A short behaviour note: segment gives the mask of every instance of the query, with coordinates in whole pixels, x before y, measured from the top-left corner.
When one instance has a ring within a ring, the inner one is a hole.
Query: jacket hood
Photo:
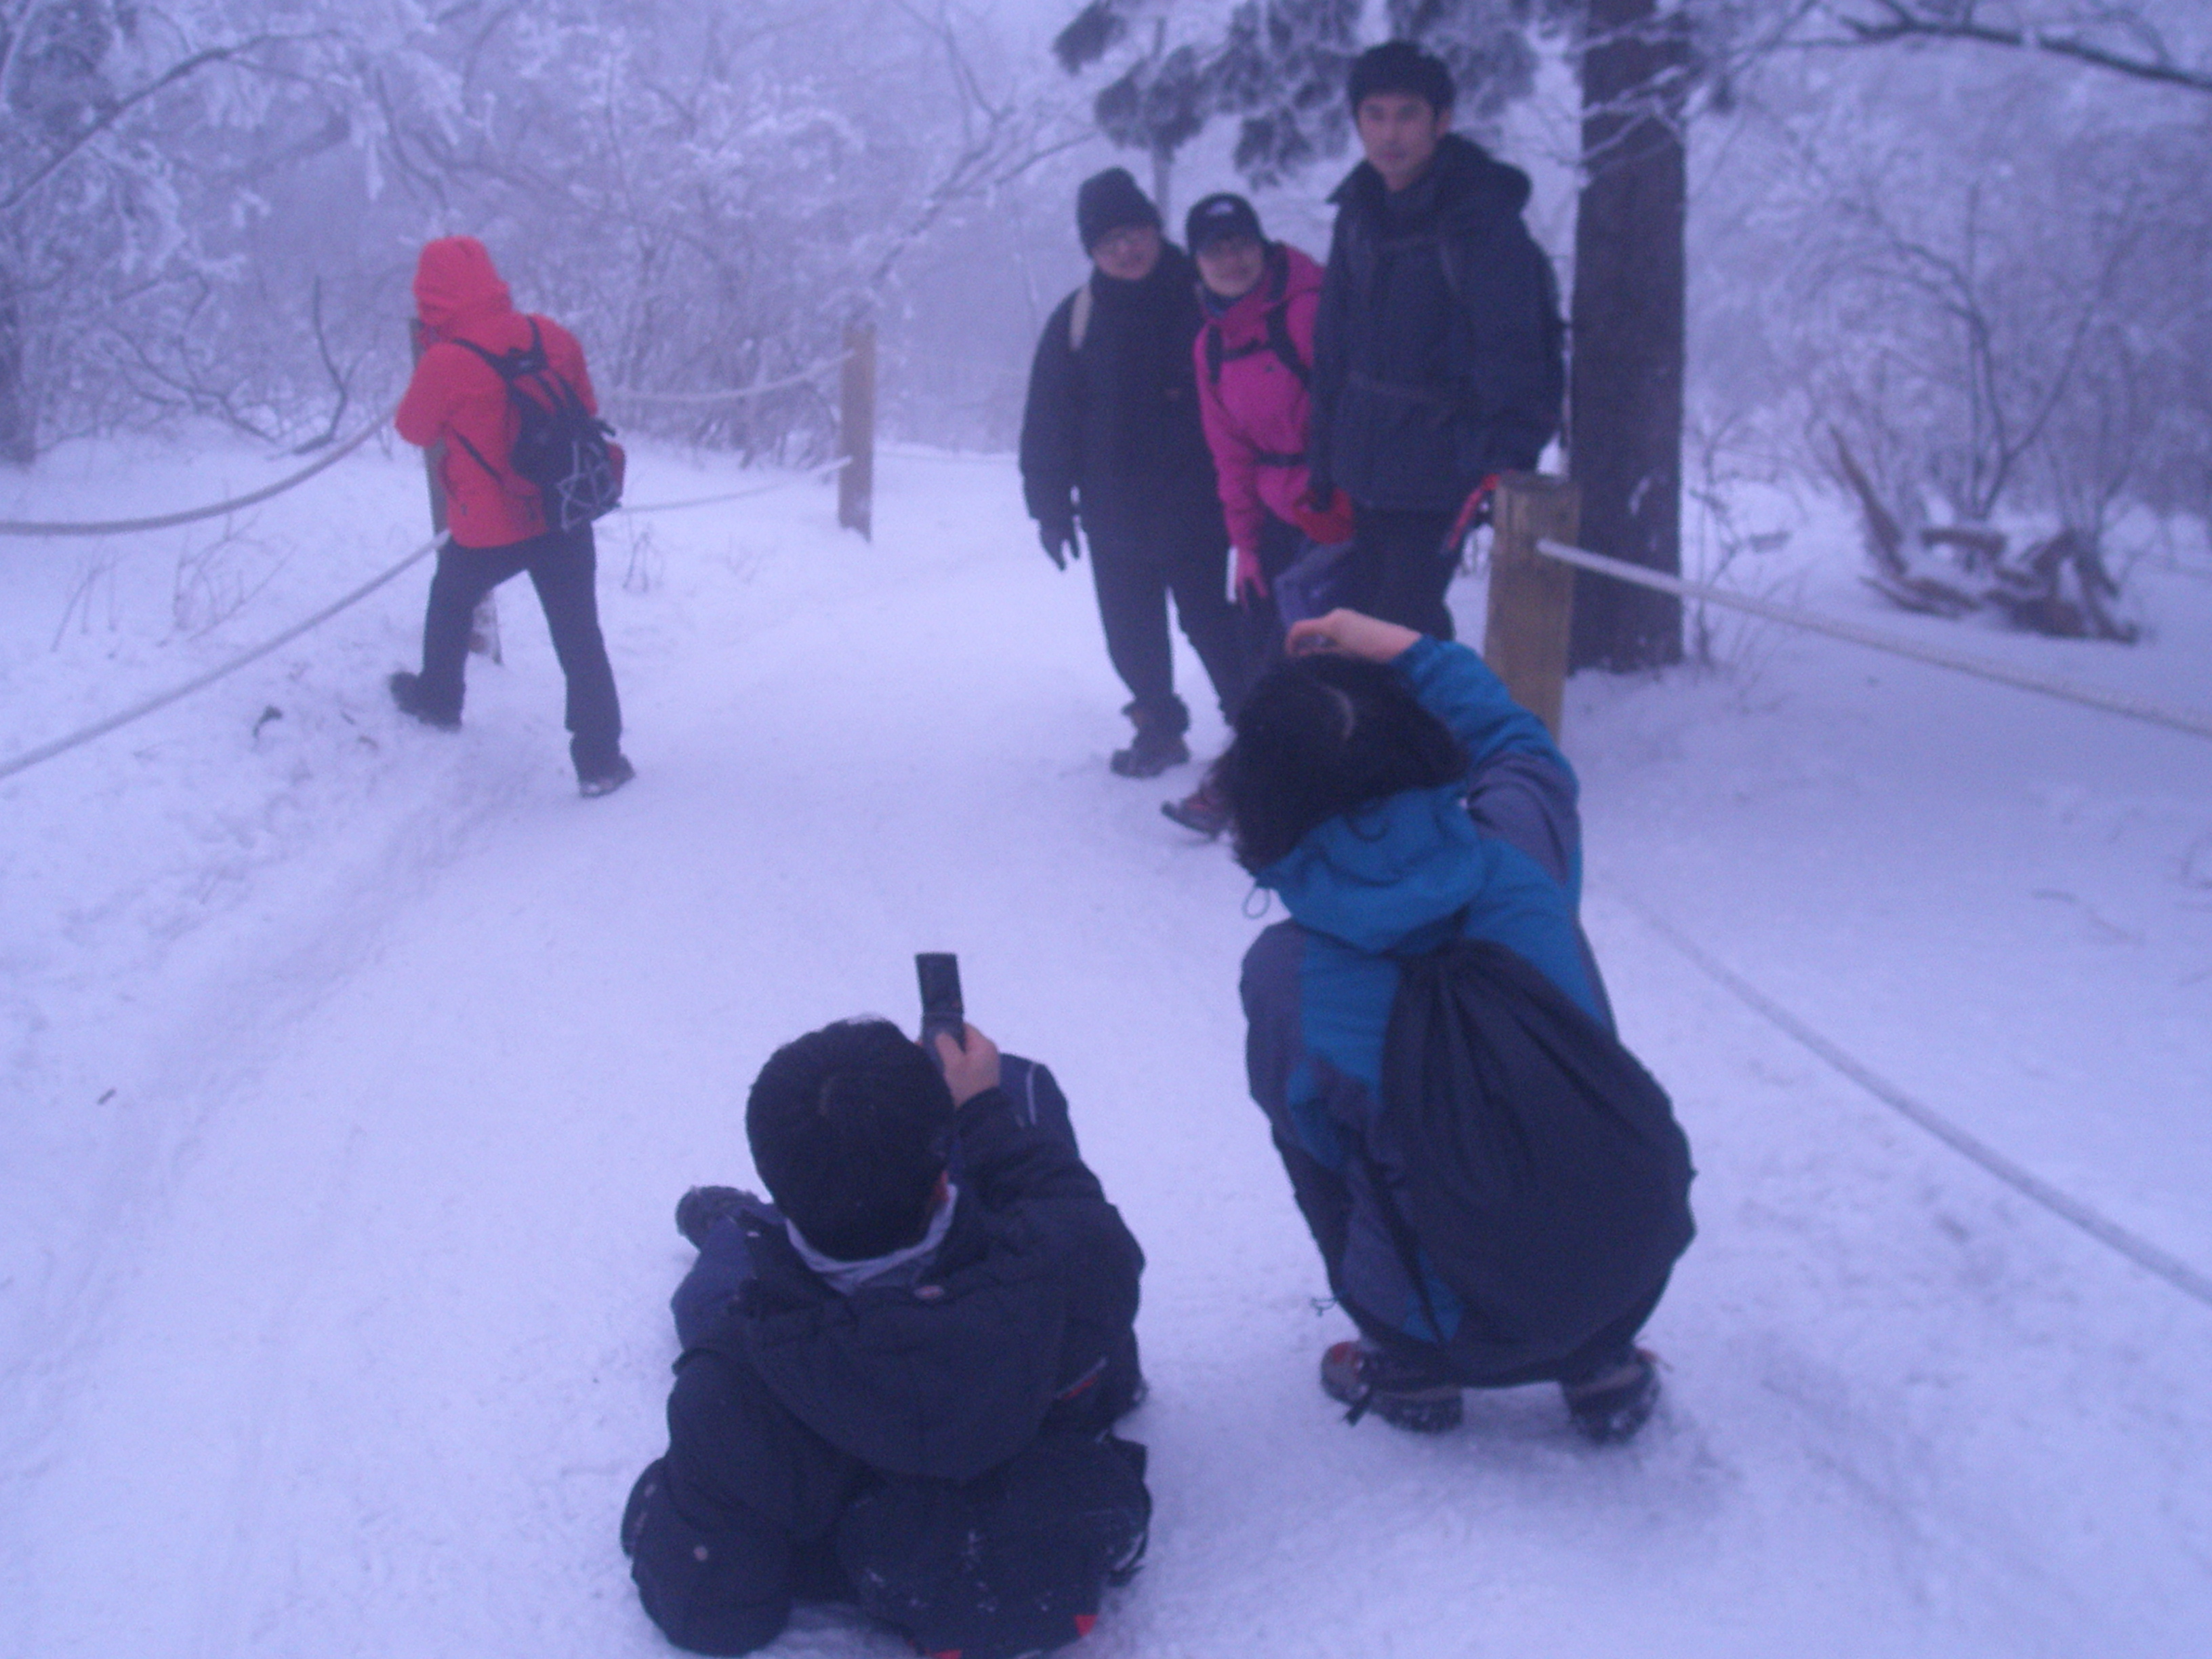
[[[1257,884],[1279,893],[1298,923],[1370,954],[1431,948],[1449,936],[1443,926],[1480,896],[1489,881],[1491,851],[1466,810],[1464,783],[1407,791],[1329,820],[1310,830],[1292,852],[1256,874]]]
[[[1222,329],[1224,338],[1237,343],[1264,334],[1267,313],[1285,306],[1302,295],[1319,292],[1323,282],[1324,269],[1304,252],[1285,243],[1272,244],[1263,276],[1255,287],[1214,313],[1209,306],[1209,321]]]
[[[418,317],[431,330],[443,336],[465,319],[503,314],[513,310],[508,288],[500,277],[484,246],[475,237],[458,236],[434,240],[423,247],[412,284]]]
[[[1407,189],[1406,204],[1415,214],[1431,210],[1443,216],[1486,221],[1520,215],[1531,196],[1531,182],[1525,171],[1496,159],[1479,145],[1458,133],[1446,132],[1427,171]],[[1379,212],[1389,193],[1379,173],[1364,160],[1352,170],[1328,198],[1333,204],[1356,204],[1364,210]]]

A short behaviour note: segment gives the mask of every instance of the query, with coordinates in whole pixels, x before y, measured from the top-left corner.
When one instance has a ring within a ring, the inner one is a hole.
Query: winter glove
[[[1332,478],[1318,467],[1310,470],[1304,504],[1312,512],[1317,514],[1329,513],[1334,501],[1336,492]]]
[[[1234,571],[1231,582],[1232,598],[1242,605],[1268,599],[1269,591],[1256,550],[1239,547],[1234,552]]]
[[[1040,520],[1038,529],[1041,545],[1057,569],[1065,570],[1069,559],[1081,557],[1081,550],[1073,520]]]

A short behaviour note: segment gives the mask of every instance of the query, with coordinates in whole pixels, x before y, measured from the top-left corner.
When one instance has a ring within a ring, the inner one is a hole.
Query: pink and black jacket
[[[1324,272],[1316,262],[1295,247],[1279,242],[1269,247],[1266,273],[1254,289],[1218,312],[1212,305],[1194,345],[1202,419],[1232,544],[1242,555],[1255,555],[1268,514],[1291,525],[1318,543],[1333,544],[1350,539],[1349,505],[1340,494],[1328,513],[1316,513],[1306,501],[1310,479],[1306,459],[1314,331]]]

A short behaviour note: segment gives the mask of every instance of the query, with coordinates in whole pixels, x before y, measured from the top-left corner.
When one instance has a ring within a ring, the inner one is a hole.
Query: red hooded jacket
[[[1350,504],[1339,491],[1329,512],[1317,514],[1305,502],[1310,477],[1304,461],[1310,401],[1307,386],[1270,346],[1269,312],[1282,311],[1293,350],[1310,370],[1323,270],[1309,255],[1285,243],[1270,248],[1265,272],[1258,283],[1218,316],[1210,313],[1194,343],[1200,410],[1232,544],[1242,554],[1255,555],[1266,515],[1270,512],[1324,545],[1351,538]]]
[[[598,408],[580,347],[571,333],[548,318],[517,313],[484,246],[473,237],[456,236],[430,241],[421,254],[412,287],[426,345],[394,419],[401,438],[421,447],[444,443],[437,468],[447,501],[447,526],[455,542],[473,549],[506,546],[545,532],[538,489],[508,469],[518,424],[504,381],[494,368],[455,341],[467,341],[495,354],[529,347],[532,323],[537,325],[551,370],[569,386],[594,415]]]

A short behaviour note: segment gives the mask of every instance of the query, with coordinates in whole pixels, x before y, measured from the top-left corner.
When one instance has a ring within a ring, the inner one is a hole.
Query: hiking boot
[[[1459,1427],[1462,1416],[1462,1386],[1432,1368],[1422,1366],[1356,1340],[1333,1344],[1322,1356],[1321,1383],[1328,1395],[1349,1406],[1345,1421],[1354,1424],[1370,1410],[1395,1426],[1417,1433],[1439,1433]]]
[[[708,1232],[715,1222],[741,1208],[746,1195],[738,1189],[719,1186],[692,1187],[679,1200],[675,1211],[675,1228],[696,1249],[703,1249]]]
[[[1113,752],[1109,763],[1111,770],[1119,775],[1138,779],[1150,778],[1191,759],[1190,750],[1181,737],[1139,731],[1128,746]]]
[[[1647,1349],[1632,1349],[1586,1379],[1560,1385],[1575,1425],[1595,1443],[1618,1443],[1631,1438],[1650,1416],[1661,1393],[1656,1356]]]
[[[394,672],[388,677],[387,686],[393,702],[400,711],[423,724],[441,731],[452,732],[460,730],[461,721],[458,712],[449,713],[430,708],[422,699],[419,675],[402,671]]]
[[[1231,815],[1228,802],[1214,778],[1210,775],[1199,788],[1181,800],[1164,803],[1161,811],[1170,820],[1208,839],[1216,838],[1230,827]]]
[[[593,773],[579,775],[580,793],[586,798],[596,798],[610,794],[635,777],[635,766],[619,753],[605,769]]]
[[[1143,705],[1133,702],[1121,709],[1137,728],[1134,738],[1127,747],[1113,752],[1109,764],[1115,775],[1134,778],[1148,778],[1192,758],[1182,737],[1188,726],[1188,712],[1179,699],[1170,697],[1165,705]]]

